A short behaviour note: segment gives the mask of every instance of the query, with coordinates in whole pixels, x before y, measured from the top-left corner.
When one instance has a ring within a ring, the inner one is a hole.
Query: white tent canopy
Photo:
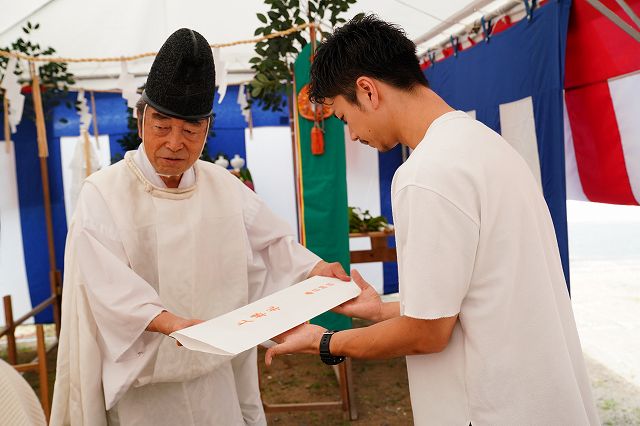
[[[75,0],[0,0],[0,46],[7,46],[19,37],[25,37],[44,46],[55,47],[58,56],[76,58],[117,57],[157,51],[168,36],[178,28],[187,27],[197,30],[211,43],[223,43],[253,38],[255,28],[261,25],[255,14],[269,9],[262,0],[241,0],[233,2],[216,2],[201,0],[180,1],[176,0],[113,0],[106,2]],[[382,19],[399,24],[413,40],[419,39],[436,26],[449,27],[438,34],[431,41],[447,39],[449,34],[461,30],[469,22],[489,13],[504,4],[504,0],[475,1],[465,0],[434,1],[402,0],[359,0],[344,17],[349,18],[360,12],[377,13]],[[78,84],[84,88],[105,89],[114,88],[121,69],[118,62],[103,63],[70,63],[70,70],[77,76]],[[253,55],[253,45],[247,44],[222,49],[221,56],[227,65],[229,83],[249,80],[252,75],[248,61]],[[142,83],[149,69],[152,58],[130,61],[128,68]],[[464,9],[479,4],[478,12],[451,22],[449,17]],[[28,37],[21,29],[28,21],[40,24],[40,29]],[[427,44],[418,47],[423,51]]]

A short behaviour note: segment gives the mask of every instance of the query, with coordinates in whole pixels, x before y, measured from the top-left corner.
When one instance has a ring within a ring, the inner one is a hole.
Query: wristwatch
[[[320,341],[319,349],[320,357],[323,362],[328,365],[337,365],[345,360],[345,356],[333,356],[330,352],[330,342],[331,338],[336,331],[334,330],[329,330],[324,332],[322,337]]]

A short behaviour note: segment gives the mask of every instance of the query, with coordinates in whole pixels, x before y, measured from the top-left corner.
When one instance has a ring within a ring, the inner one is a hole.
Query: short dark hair
[[[411,90],[417,85],[429,87],[428,82],[421,69],[416,54],[416,45],[406,37],[406,33],[398,26],[381,20],[375,15],[367,15],[360,18],[356,17],[330,35],[319,47],[311,67],[309,97],[312,102],[324,103],[325,99],[341,95],[354,104],[358,104],[355,84],[357,79],[362,76],[372,77],[400,89]]]

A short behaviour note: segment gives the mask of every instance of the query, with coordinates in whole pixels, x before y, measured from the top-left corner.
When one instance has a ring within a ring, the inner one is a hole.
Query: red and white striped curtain
[[[640,204],[640,43],[585,0],[574,0],[572,8],[567,41],[565,90],[565,142],[567,198],[607,203],[636,205]],[[640,31],[634,21],[615,0],[599,0],[609,9],[633,28]],[[625,0],[636,15],[640,15],[640,0]]]

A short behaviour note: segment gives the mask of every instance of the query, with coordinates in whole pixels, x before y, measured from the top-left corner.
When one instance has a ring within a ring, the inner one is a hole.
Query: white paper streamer
[[[240,107],[241,112],[247,124],[249,124],[251,111],[248,108],[248,103],[245,90],[246,90],[245,84],[241,84],[238,91],[237,102]]]
[[[216,71],[216,85],[218,88],[219,100],[218,104],[222,103],[226,93],[227,87],[227,74],[226,63],[221,57],[221,53],[220,48],[213,48],[213,54]]]
[[[133,114],[134,118],[137,117],[136,109],[135,106],[140,96],[137,92],[137,86],[134,75],[128,72],[127,64],[126,61],[121,61],[121,73],[117,81],[117,88],[121,89],[122,93],[122,97],[127,101],[127,106],[133,109]]]
[[[69,166],[72,173],[70,196],[71,206],[72,210],[75,210],[80,191],[86,177],[100,169],[100,160],[92,142],[85,130],[81,130],[81,132],[76,143],[73,156]],[[87,172],[87,163],[85,145],[85,136],[89,141],[89,162],[91,171]]]
[[[77,113],[80,118],[80,134],[83,131],[88,131],[89,126],[92,121],[92,116],[89,110],[84,90],[79,90],[77,98],[77,105],[78,109]]]
[[[21,86],[18,80],[18,76],[14,72],[18,65],[18,60],[12,56],[8,62],[7,67],[0,85],[5,91],[5,95],[9,102],[9,122],[12,134],[17,132],[17,126],[20,122],[22,118],[25,97],[21,93]]]

